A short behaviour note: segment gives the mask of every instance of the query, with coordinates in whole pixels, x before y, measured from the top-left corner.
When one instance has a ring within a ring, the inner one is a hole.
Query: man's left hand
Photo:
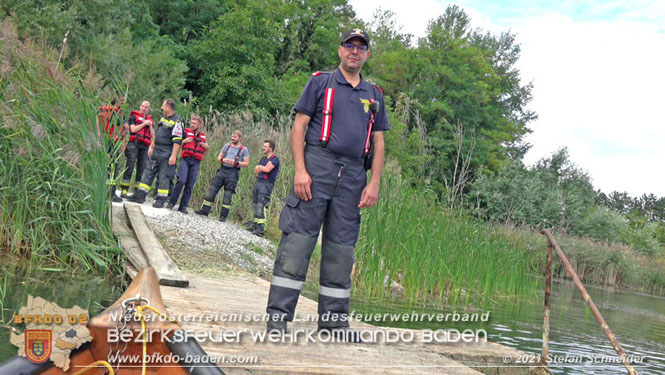
[[[378,200],[379,186],[378,184],[372,184],[371,182],[363,189],[360,202],[358,206],[360,208],[366,208],[375,206]]]
[[[174,155],[169,158],[168,165],[175,165],[176,163],[176,156]]]

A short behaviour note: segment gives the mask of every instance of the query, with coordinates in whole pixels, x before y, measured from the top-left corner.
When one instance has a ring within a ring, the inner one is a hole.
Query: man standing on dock
[[[249,224],[247,229],[258,236],[263,236],[266,222],[265,209],[269,202],[280,167],[280,159],[274,154],[275,144],[273,140],[265,140],[262,149],[264,156],[255,168],[254,173],[257,177],[253,190],[253,197],[252,201],[254,212],[254,219]]]
[[[249,166],[249,150],[241,144],[242,134],[239,130],[235,130],[232,134],[231,142],[223,146],[218,156],[218,160],[221,164],[214,178],[205,195],[202,206],[199,210],[195,210],[196,214],[207,216],[213,206],[217,194],[223,186],[224,192],[221,214],[219,220],[225,222],[231,209],[232,197],[235,191],[239,178],[240,168]]]
[[[136,166],[136,172],[135,181],[141,182],[143,171],[148,160],[148,152],[151,141],[154,136],[154,125],[152,117],[149,113],[150,111],[150,102],[146,100],[140,104],[139,111],[132,111],[129,118],[128,125],[128,129],[130,134],[129,141],[125,149],[126,163],[126,167],[121,185],[122,189],[122,193],[121,197],[128,198],[128,193],[132,176]]]
[[[191,119],[190,127],[185,129],[185,138],[182,142],[182,148],[181,161],[177,173],[177,182],[174,189],[170,193],[169,201],[167,208],[172,209],[175,205],[180,197],[180,192],[184,189],[178,210],[180,213],[188,214],[187,208],[189,200],[200,169],[200,164],[203,159],[204,155],[209,148],[205,133],[201,131],[204,122],[200,116],[193,115]]]
[[[285,200],[285,205],[281,213],[279,227],[283,232],[277,253],[266,311],[270,315],[267,330],[284,332],[288,321],[292,321],[300,292],[304,283],[311,255],[315,247],[320,229],[323,224],[319,301],[319,331],[348,336],[350,330],[348,320],[351,274],[354,261],[354,247],[358,238],[360,226],[360,208],[375,206],[377,202],[384,157],[384,142],[383,131],[390,129],[381,89],[367,82],[360,73],[362,66],[369,57],[369,37],[362,29],[352,29],[345,33],[338,48],[339,68],[332,72],[317,72],[312,75],[295,106],[296,115],[291,136],[295,174],[293,191]],[[370,168],[372,173],[368,184],[366,170]],[[370,148],[374,154],[372,160]]]
[[[152,207],[163,208],[169,194],[169,187],[174,175],[177,155],[182,142],[183,130],[180,117],[176,113],[176,104],[174,100],[169,98],[163,101],[161,108],[164,115],[160,120],[155,131],[155,135],[152,139],[148,152],[150,160],[143,175],[138,190],[127,200],[138,203],[143,203],[155,177],[158,177],[157,186],[157,198]]]

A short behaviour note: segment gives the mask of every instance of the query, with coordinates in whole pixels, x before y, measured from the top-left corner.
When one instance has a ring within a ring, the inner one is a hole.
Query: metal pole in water
[[[608,325],[597,308],[578,276],[565,255],[552,235],[549,230],[543,229],[540,233],[546,236],[551,246],[547,248],[553,247],[576,286],[581,293],[585,301],[607,337],[622,361],[627,370],[629,375],[637,375],[637,371],[633,368],[621,346]]]

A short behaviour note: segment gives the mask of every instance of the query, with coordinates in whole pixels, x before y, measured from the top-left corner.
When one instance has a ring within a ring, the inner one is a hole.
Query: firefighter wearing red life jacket
[[[97,128],[102,127],[107,137],[114,142],[120,140],[125,133],[122,122],[122,113],[120,105],[118,103],[116,98],[113,98],[110,104],[107,104],[100,107],[97,120]],[[122,104],[124,104],[124,97],[121,97]]]
[[[116,196],[115,178],[120,173],[118,160],[121,146],[118,142],[124,137],[125,131],[122,121],[122,113],[120,105],[114,97],[110,103],[99,108],[99,112],[96,121],[97,130],[100,136],[100,128],[103,130],[107,140],[107,152],[111,160],[108,169],[108,176],[107,183],[110,187],[110,196],[112,201],[116,203],[122,202],[121,198]],[[124,105],[124,97],[120,96],[120,103]]]
[[[162,103],[161,109],[163,114],[158,123],[148,151],[149,161],[145,169],[140,183],[138,188],[133,195],[127,200],[137,203],[143,203],[147,194],[148,193],[155,178],[157,178],[157,197],[152,207],[159,208],[163,208],[168,200],[169,188],[174,176],[178,154],[181,146],[183,134],[182,123],[180,118],[176,111],[176,103],[172,98],[167,98]]]
[[[127,160],[126,167],[121,185],[122,191],[121,197],[126,198],[131,185],[131,178],[136,167],[135,181],[140,182],[146,165],[148,160],[148,152],[151,141],[154,136],[154,124],[152,116],[149,114],[151,105],[149,101],[143,101],[138,111],[132,111],[129,117],[128,124],[130,134],[128,143],[125,149],[125,155]]]
[[[199,210],[195,210],[196,214],[207,216],[210,212],[216,196],[222,187],[224,188],[224,194],[221,214],[219,220],[223,222],[227,219],[232,203],[232,197],[235,191],[239,177],[240,168],[249,166],[249,150],[241,144],[242,134],[239,130],[235,130],[232,135],[231,143],[224,145],[218,156],[218,161],[222,164],[208,189],[205,195],[202,206]]]
[[[200,164],[209,146],[206,140],[206,135],[201,131],[203,124],[201,117],[194,115],[191,120],[190,127],[184,129],[184,133],[185,137],[182,142],[182,147],[181,160],[176,174],[177,178],[177,182],[174,188],[170,193],[169,201],[167,208],[172,209],[177,202],[181,192],[184,188],[178,209],[179,212],[187,214],[187,206],[200,169]]]
[[[341,62],[334,72],[316,72],[310,78],[294,108],[296,113],[291,135],[291,142],[295,171],[293,192],[285,198],[279,222],[282,235],[277,252],[266,312],[272,317],[267,324],[268,331],[284,332],[288,322],[294,319],[295,308],[306,277],[309,262],[322,226],[320,285],[318,302],[319,330],[336,336],[340,334],[356,342],[359,337],[349,331],[350,276],[354,261],[354,247],[359,236],[361,208],[374,206],[377,202],[384,156],[384,132],[390,128],[381,90],[364,79],[360,72],[363,65],[370,55],[370,38],[363,30],[353,29],[345,32],[337,51]],[[367,181],[366,168],[371,168],[371,179]],[[372,148],[374,157],[371,163],[370,158]]]
[[[253,190],[253,198],[252,200],[254,212],[254,219],[246,225],[247,229],[258,236],[263,236],[266,223],[265,207],[269,204],[271,195],[280,167],[280,159],[274,154],[275,144],[273,140],[265,140],[262,149],[264,156],[254,170],[254,173],[257,177]]]

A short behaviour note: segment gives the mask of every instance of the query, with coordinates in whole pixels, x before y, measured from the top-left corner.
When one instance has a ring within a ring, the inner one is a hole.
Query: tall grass
[[[378,207],[364,211],[362,229],[357,251],[356,281],[365,297],[390,297],[390,280],[397,280],[404,288],[405,296],[413,303],[435,299],[455,303],[475,302],[499,296],[533,296],[538,287],[538,281],[533,275],[535,258],[528,250],[515,248],[506,236],[494,228],[475,221],[460,214],[448,211],[440,205],[425,191],[418,190],[401,181],[400,177],[385,173]]]
[[[106,172],[109,161],[106,151],[105,140],[100,137],[95,126],[96,109],[99,105],[93,88],[85,83],[82,70],[63,71],[57,65],[58,52],[27,40],[19,40],[12,25],[4,22],[0,39],[0,171],[0,247],[4,256],[3,262],[13,258],[34,267],[51,270],[61,267],[107,268],[116,263],[119,250],[111,231]]]

